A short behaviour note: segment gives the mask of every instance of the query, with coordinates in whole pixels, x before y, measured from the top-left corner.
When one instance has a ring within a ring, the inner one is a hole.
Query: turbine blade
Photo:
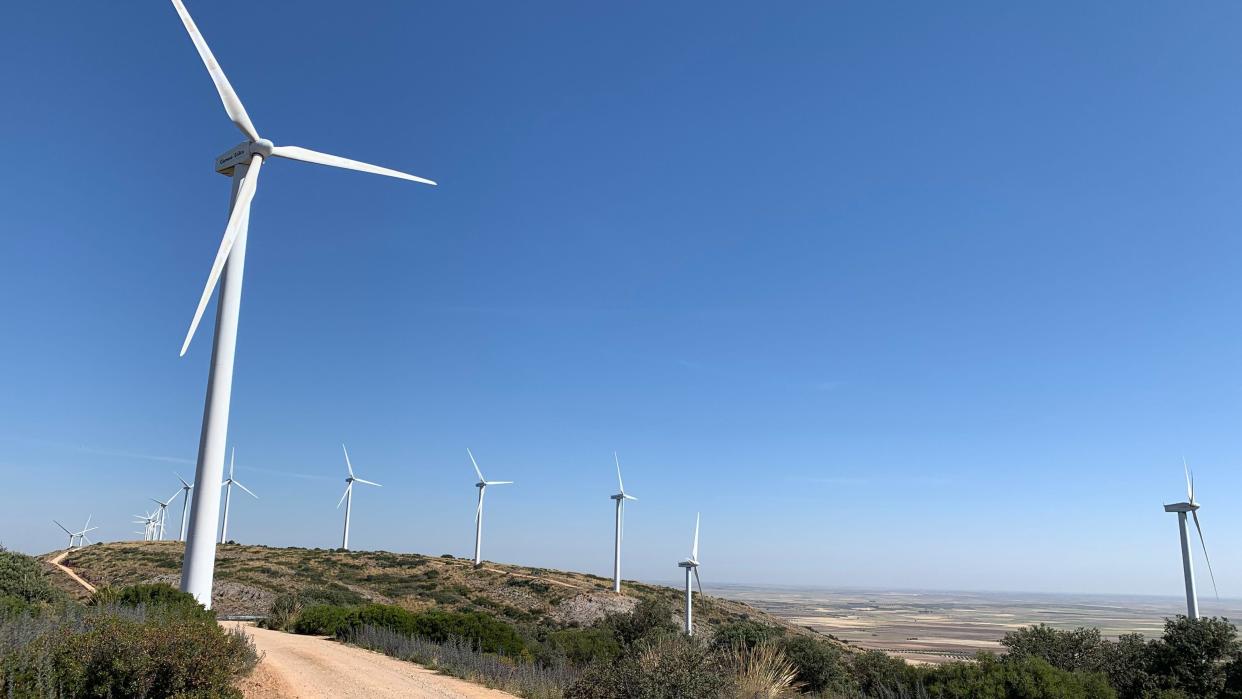
[[[92,520],[93,515],[88,514],[88,518],[86,521],[86,525],[85,523],[84,528],[86,528],[90,526],[91,518]]]
[[[374,482],[359,478],[355,478],[355,482],[361,483],[378,487],[382,487],[382,485]]]
[[[482,474],[480,469],[472,453],[469,448],[466,448],[480,482],[486,483],[486,481]]]
[[[350,476],[354,478],[354,472],[352,468],[352,464],[349,458],[348,452],[346,446],[342,443],[343,450],[347,464],[347,468]]]
[[[344,501],[346,496],[350,491],[352,487],[352,482],[347,485],[347,486],[336,507],[338,510],[340,506]]]
[[[626,494],[623,494],[623,499],[637,501],[638,499],[637,497]]]
[[[437,185],[434,181],[395,170],[337,156],[294,146],[274,146],[271,155],[279,157],[381,175],[432,185]]]
[[[1196,511],[1191,511],[1195,525],[1207,565],[1215,594],[1219,600],[1219,596],[1214,577],[1214,576],[1202,532],[1199,519]]]
[[[479,520],[481,516],[483,507],[483,503],[482,498],[480,498],[476,510],[476,525]]]
[[[54,523],[64,531],[72,536],[76,535],[75,534],[67,529],[64,525],[55,520],[53,520]]]
[[[486,485],[494,485],[513,484],[513,481],[485,481]]]
[[[253,199],[263,158],[255,155],[251,160],[249,169],[240,186],[225,231],[224,236],[210,272],[207,282],[181,350],[180,356],[184,356],[195,333],[204,312],[218,281],[231,250],[239,234],[248,223],[250,205]]]
[[[234,481],[234,484],[242,490],[249,494],[256,499],[260,498],[238,481]]]
[[[245,109],[197,27],[181,0],[171,0],[215,85],[227,114],[236,126],[252,141],[256,141],[260,138]]]
[[[193,486],[185,481],[179,474],[175,473],[178,479],[182,484],[184,489],[192,489]]]
[[[81,535],[81,540],[85,542],[85,543],[89,545],[89,544],[94,543],[84,534]]]
[[[235,447],[231,448],[230,463],[229,478],[228,480],[232,481],[233,479],[235,463]]]
[[[182,489],[178,488],[173,495],[168,498],[166,503],[164,503],[165,505],[170,504],[174,500],[182,493]],[[89,524],[89,517],[88,519],[88,526]]]
[[[1187,459],[1183,457],[1185,477],[1186,479],[1188,490],[1188,500],[1190,503],[1194,503],[1193,485],[1193,478],[1189,469]]]
[[[697,562],[698,560],[699,532],[700,517],[698,513],[696,513],[696,522],[695,531],[692,548],[691,560]]]
[[[696,565],[693,569],[694,577],[699,590],[701,596],[703,595],[703,591],[700,577],[698,572],[698,568]]]
[[[623,543],[624,537],[624,523],[625,511],[624,500],[623,498],[619,504],[620,515],[619,518],[620,519],[618,537]]]
[[[620,493],[625,494],[619,462],[619,458],[617,452],[614,451],[614,460],[616,464],[616,468],[618,479],[619,485],[619,489]]]

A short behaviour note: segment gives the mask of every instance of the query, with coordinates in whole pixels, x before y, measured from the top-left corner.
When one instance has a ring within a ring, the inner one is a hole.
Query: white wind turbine
[[[144,525],[144,541],[152,541],[154,537],[155,528],[158,521],[158,516],[154,513],[139,515],[134,515],[135,519],[134,523]]]
[[[174,494],[164,501],[152,498],[150,499],[158,505],[158,540],[163,541],[165,536],[167,513],[167,507],[175,498],[183,492],[180,487]]]
[[[696,523],[692,549],[690,557],[678,563],[678,567],[684,567],[686,572],[685,593],[685,634],[693,636],[692,599],[691,573],[693,573],[694,581],[698,584],[700,595],[703,594],[698,572],[699,514],[696,513]]]
[[[181,477],[175,473],[178,479],[182,484],[183,508],[179,540],[183,542],[186,540],[190,499],[190,493],[194,486],[188,483]]]
[[[91,527],[90,523],[92,515],[88,515],[88,518],[82,530],[81,530],[74,535],[78,538],[78,547],[91,543],[89,539],[86,535],[89,532],[98,529],[98,527]]]
[[[1184,468],[1188,491],[1188,501],[1163,506],[1166,512],[1176,512],[1178,516],[1180,540],[1187,602],[1187,616],[1192,619],[1199,619],[1199,612],[1187,523],[1187,513],[1191,513],[1215,592],[1216,587],[1197,512],[1201,506],[1195,500],[1194,494],[1193,475],[1184,459]]]
[[[216,544],[215,532],[220,512],[219,489],[214,485],[222,480],[237,331],[250,209],[255,194],[259,172],[268,157],[277,157],[355,170],[434,185],[432,181],[394,170],[293,146],[275,146],[270,140],[261,138],[240,100],[181,0],[171,0],[214,84],[228,116],[246,138],[244,142],[230,149],[216,159],[215,170],[233,179],[233,192],[228,223],[181,351],[184,356],[218,281],[221,289],[216,316],[212,355],[196,469],[194,497],[180,589],[192,594],[205,607],[210,608]]]
[[[90,522],[93,515],[89,515],[82,530],[73,533],[57,521],[53,520],[55,524],[69,535],[68,549],[82,546],[84,541],[89,542],[89,539],[85,536],[89,532],[98,529],[98,527],[91,527]]]
[[[232,488],[235,485],[256,499],[259,497],[234,478],[235,454],[235,447],[231,452],[229,468],[229,477],[220,484],[225,488],[225,496],[223,516],[223,520],[219,537],[219,543],[224,544],[227,540],[227,530]]]
[[[624,513],[624,504],[626,500],[637,500],[637,498],[626,493],[624,489],[618,455],[614,451],[614,460],[616,465],[619,487],[619,492],[609,497],[616,501],[614,552],[614,564],[613,587],[615,592],[621,592],[621,547],[623,535]]]
[[[513,484],[513,481],[486,481],[471,451],[467,447],[467,451],[479,479],[475,486],[478,490],[478,503],[476,511],[476,535],[474,561],[475,566],[481,565],[481,545],[484,497],[486,487],[493,485]]]
[[[352,505],[352,488],[355,482],[378,487],[382,487],[380,484],[359,478],[355,476],[349,456],[344,444],[342,444],[348,471],[348,477],[345,479],[346,487],[341,499],[338,502],[337,508],[339,509],[342,501],[346,504],[343,536],[341,549],[349,550],[349,537],[350,521]]]

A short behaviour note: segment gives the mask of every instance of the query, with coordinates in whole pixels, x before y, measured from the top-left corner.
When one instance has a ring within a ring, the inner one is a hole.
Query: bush
[[[924,685],[928,695],[934,699],[1114,699],[1116,694],[1102,674],[1066,671],[1054,667],[1043,659],[1029,656],[1001,659],[983,652],[977,658],[975,663],[949,663],[926,671]]]
[[[851,689],[853,685],[840,648],[829,642],[805,636],[794,636],[782,640],[779,645],[780,649],[798,671],[796,679],[808,692],[821,693],[827,692],[844,693]]]
[[[0,545],[0,597],[10,597],[21,601],[26,605],[50,604],[65,601],[68,597],[50,582],[44,565],[33,557],[10,551]],[[6,606],[18,606],[11,599]]]
[[[347,626],[350,608],[327,605],[313,605],[302,610],[291,626],[292,631],[299,634],[330,636],[334,636]]]
[[[601,628],[608,629],[622,645],[629,646],[640,640],[676,632],[678,627],[671,604],[662,599],[643,599],[632,612],[608,614],[596,624]]]
[[[713,636],[713,642],[717,647],[731,649],[737,646],[752,648],[776,639],[783,634],[783,629],[751,620],[729,622],[718,626]]]
[[[1073,631],[1058,630],[1043,624],[1006,633],[1002,642],[1011,657],[1038,657],[1061,670],[1094,672],[1103,670],[1107,654],[1107,644],[1102,638],[1098,629],[1079,628]]]
[[[555,654],[579,666],[585,666],[597,660],[609,663],[621,654],[621,646],[610,630],[602,628],[589,628],[587,629],[567,629],[548,633],[546,644]]]
[[[636,643],[617,663],[598,662],[591,665],[579,680],[565,692],[566,699],[682,699],[686,697],[709,699],[728,697],[732,678],[723,661],[720,651],[694,638],[674,634]]]
[[[227,632],[211,620],[166,614],[148,617],[143,608],[95,608],[65,607],[61,616],[23,617],[0,624],[0,693],[6,696],[141,697],[241,697],[234,685],[238,678],[252,670],[258,657],[249,639],[241,632]]]
[[[766,641],[753,646],[738,645],[733,648],[727,657],[727,666],[734,677],[732,691],[735,696],[756,699],[775,699],[793,694],[802,686],[797,682],[797,669],[774,643]]]
[[[104,588],[96,592],[87,603],[94,606],[110,606],[143,607],[148,611],[157,611],[180,618],[201,620],[215,622],[215,613],[206,609],[191,595],[164,583],[155,584],[139,584],[125,587],[118,590],[111,588]]]
[[[279,630],[294,630],[304,608],[315,605],[327,605],[345,607],[364,603],[365,599],[360,594],[342,586],[334,585],[333,587],[311,588],[295,592],[278,595],[270,606],[267,617],[260,621],[259,625],[264,628]],[[336,631],[323,632],[330,636]],[[320,633],[299,631],[297,633]]]
[[[393,605],[369,604],[349,610],[344,622],[338,629],[337,634],[339,638],[366,626],[388,629],[402,634],[424,638],[440,643],[456,638],[470,642],[475,650],[488,653],[496,653],[528,659],[534,655],[524,638],[510,625],[492,616],[479,612],[453,612],[438,610],[415,613]]]

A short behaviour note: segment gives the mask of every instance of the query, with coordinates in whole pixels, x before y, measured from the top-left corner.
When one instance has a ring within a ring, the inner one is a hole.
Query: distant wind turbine
[[[235,485],[256,499],[259,497],[234,478],[235,454],[235,446],[231,452],[229,470],[229,477],[220,484],[225,488],[225,497],[222,526],[220,532],[219,543],[224,544],[227,540],[227,530],[232,487]]]
[[[181,477],[175,473],[178,479],[182,484],[183,510],[179,540],[183,542],[186,540],[188,521],[187,515],[188,515],[190,500],[190,493],[194,486],[188,483]]]
[[[182,489],[179,488],[174,494],[164,501],[151,498],[153,502],[157,503],[158,507],[158,538],[160,541],[164,540],[166,527],[167,511],[168,506],[176,497],[182,493]]]
[[[88,514],[88,518],[82,530],[77,532],[73,532],[57,521],[53,520],[56,525],[69,535],[68,548],[80,547],[83,541],[89,541],[85,534],[99,528],[97,527],[90,527],[90,523],[92,516]]]
[[[624,504],[626,500],[637,500],[637,498],[626,493],[624,489],[618,455],[614,451],[614,460],[616,465],[619,487],[619,492],[609,497],[616,501],[614,549],[614,564],[613,587],[615,592],[621,592],[621,548],[623,536],[624,514]]]
[[[216,158],[215,171],[232,178],[233,192],[228,223],[180,352],[183,357],[218,283],[221,288],[216,315],[212,354],[195,475],[194,499],[181,579],[181,590],[190,593],[204,606],[210,609],[216,545],[215,535],[220,509],[219,483],[223,475],[239,313],[251,204],[255,195],[260,169],[269,157],[277,157],[366,172],[434,185],[432,181],[398,171],[294,146],[277,146],[260,135],[200,31],[181,0],[171,1],[213,82],[229,118],[247,139]]]
[[[355,482],[378,487],[382,487],[381,484],[355,477],[346,447],[342,444],[348,471],[348,477],[345,479],[346,487],[341,499],[338,502],[337,508],[339,509],[342,501],[346,503],[344,526],[342,544],[341,548],[345,550],[349,550],[349,540],[350,524],[352,504],[352,488]]]
[[[1216,585],[1197,513],[1201,505],[1195,501],[1193,475],[1184,458],[1184,469],[1188,491],[1188,501],[1164,505],[1165,512],[1176,512],[1178,516],[1180,540],[1187,602],[1187,616],[1192,619],[1199,619],[1199,611],[1187,522],[1187,513],[1191,514],[1202,547],[1214,590],[1216,592]]]
[[[475,566],[481,565],[481,547],[483,512],[484,496],[487,486],[496,485],[512,484],[514,481],[486,481],[471,451],[467,447],[467,451],[479,479],[475,486],[478,490],[478,505],[476,511],[476,535],[474,561]]]
[[[680,562],[677,566],[685,568],[686,573],[685,592],[685,633],[689,636],[693,636],[692,597],[691,574],[693,573],[694,580],[697,584],[701,596],[702,592],[701,582],[699,578],[698,569],[699,564],[698,557],[699,531],[699,516],[697,513],[693,543],[690,557]]]

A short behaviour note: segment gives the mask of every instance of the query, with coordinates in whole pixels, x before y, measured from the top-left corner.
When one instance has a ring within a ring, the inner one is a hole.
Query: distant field
[[[712,587],[711,593],[746,603],[795,624],[829,634],[860,648],[881,650],[914,662],[935,663],[968,658],[980,650],[1000,651],[999,641],[1008,630],[1042,622],[1058,628],[1097,627],[1108,637],[1135,632],[1151,637],[1162,634],[1164,618],[1184,611],[1184,600],[1177,598],[1126,596],[842,590],[827,590],[729,585]],[[1242,618],[1242,601],[1201,598],[1202,612],[1206,615]]]

